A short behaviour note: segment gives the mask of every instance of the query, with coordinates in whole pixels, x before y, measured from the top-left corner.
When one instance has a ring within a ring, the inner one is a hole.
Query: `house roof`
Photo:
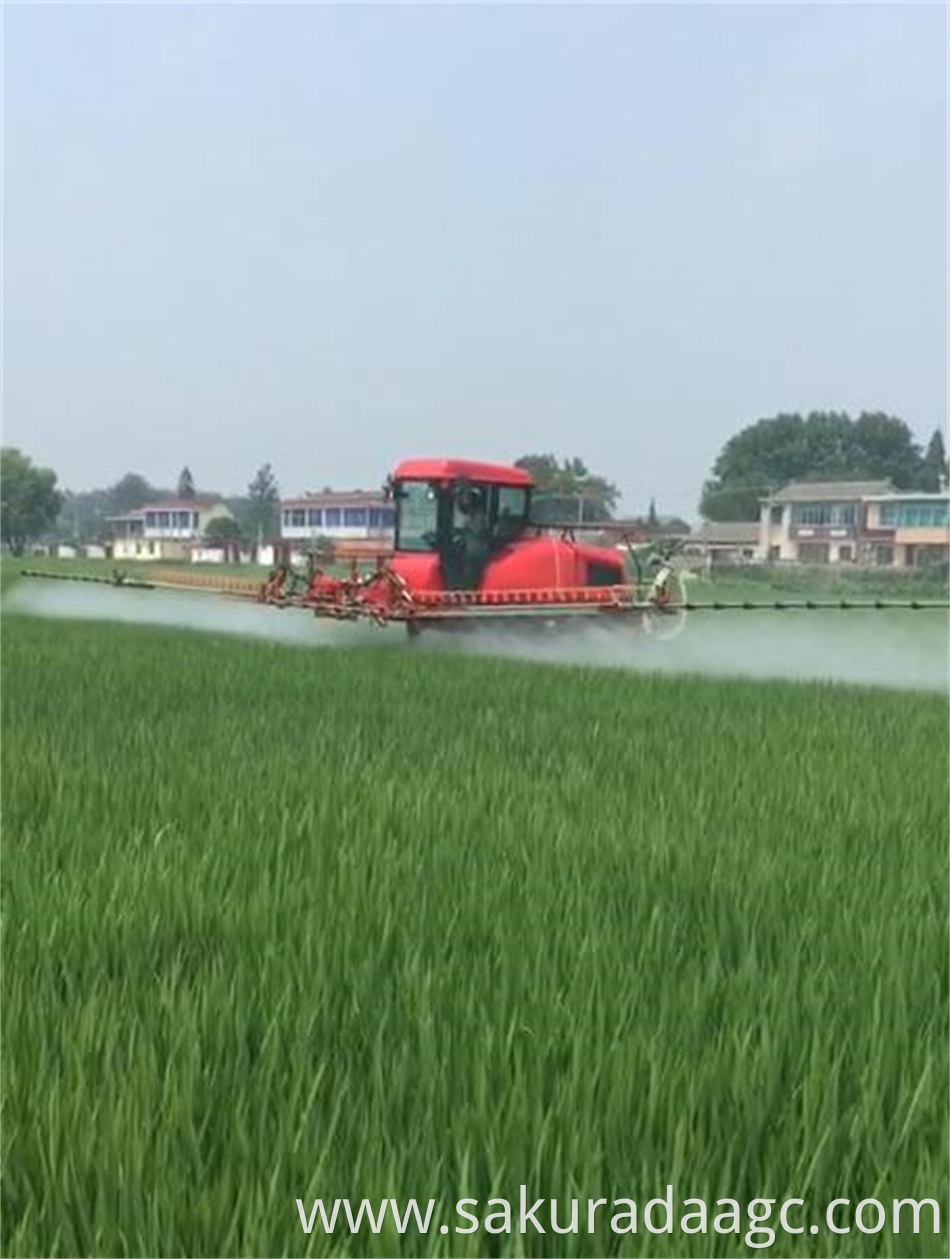
[[[348,507],[377,506],[385,503],[385,495],[381,490],[371,491],[354,490],[352,491],[331,491],[307,494],[302,497],[281,500],[281,509],[333,507]]]
[[[792,482],[762,501],[772,503],[855,500],[874,495],[886,495],[893,492],[893,487],[890,481],[885,480],[873,481],[836,481]]]
[[[200,510],[214,505],[217,500],[209,501],[170,499],[145,504],[140,510],[144,511],[165,510]]]
[[[203,513],[218,507],[222,507],[227,511],[226,505],[222,499],[205,499],[201,501],[172,499],[150,503],[126,513],[105,518],[110,522],[133,521],[144,520],[146,514],[158,511],[176,511],[185,510]]]
[[[907,491],[894,491],[890,493],[870,495],[866,496],[868,501],[879,502],[916,502],[920,501],[933,502],[948,502],[948,495],[947,491],[937,492],[905,490]]]
[[[192,500],[163,500],[155,502],[151,502],[126,513],[111,517],[107,519],[115,520],[138,519],[143,517],[148,512],[158,511],[181,510],[201,511],[215,505],[213,502],[199,502]]]
[[[690,538],[706,544],[721,544],[750,545],[758,542],[760,534],[760,522],[703,522]]]

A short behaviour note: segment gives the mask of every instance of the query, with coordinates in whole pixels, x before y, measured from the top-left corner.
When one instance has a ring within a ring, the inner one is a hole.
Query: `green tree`
[[[265,462],[258,470],[248,488],[246,522],[249,535],[254,538],[275,537],[279,531],[279,506],[280,498],[279,487],[270,464]]]
[[[648,525],[652,528],[657,528],[659,524],[659,520],[656,508],[655,499],[651,497],[649,505],[647,520]]]
[[[109,517],[125,514],[156,500],[172,496],[169,492],[152,486],[144,477],[130,472],[112,487],[78,491],[68,491],[55,528],[59,533],[71,536],[82,542],[104,540],[112,533]]]
[[[924,479],[921,487],[931,492],[937,492],[946,487],[950,473],[943,436],[941,429],[936,429],[930,439],[924,459]]]
[[[185,502],[192,502],[196,501],[197,497],[194,480],[191,472],[189,468],[185,466],[179,476],[177,487],[177,498]]]
[[[130,472],[126,474],[107,491],[109,502],[110,514],[119,515],[127,513],[165,496],[165,492],[151,485],[145,477],[137,473]]]
[[[609,520],[619,498],[618,488],[603,477],[592,474],[583,460],[575,456],[560,463],[552,453],[521,456],[514,465],[529,472],[535,480],[535,497],[534,516],[539,522],[556,521],[572,521],[597,522]]]
[[[22,555],[28,542],[38,537],[51,527],[58,517],[65,497],[57,488],[57,474],[51,469],[37,466],[17,448],[7,447],[0,450],[0,531],[3,541],[15,555]]]
[[[898,489],[921,488],[925,475],[923,455],[905,421],[879,412],[861,414],[854,423],[855,450],[854,455],[854,476],[872,479],[890,479]]]
[[[926,475],[922,453],[905,421],[879,412],[862,412],[855,421],[843,412],[812,412],[806,417],[788,413],[760,420],[740,431],[726,442],[713,467],[713,474],[704,487],[700,511],[706,519],[726,521],[759,518],[759,499],[792,480],[835,480],[890,479],[897,488],[921,488]]]
[[[231,516],[216,516],[208,522],[204,532],[204,541],[210,545],[239,546],[243,540],[242,533],[239,523]]]

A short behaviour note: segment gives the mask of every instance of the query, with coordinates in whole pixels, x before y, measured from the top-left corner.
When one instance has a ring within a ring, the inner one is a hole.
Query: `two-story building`
[[[896,490],[889,481],[793,482],[761,501],[757,559],[810,564],[858,563],[900,567],[911,567],[947,559],[950,551],[950,523],[947,494]]]
[[[863,536],[865,562],[877,565],[910,568],[927,566],[934,563],[946,563],[950,557],[950,500],[946,493],[893,492],[869,497],[865,500],[865,514]]]
[[[395,518],[393,508],[381,491],[329,491],[310,493],[298,498],[283,500],[281,504],[281,541],[293,544],[312,544],[318,539],[327,539],[333,543],[335,553],[340,557],[385,553],[392,548]]]
[[[188,560],[194,547],[199,546],[210,521],[220,517],[231,517],[232,514],[223,502],[204,503],[180,500],[171,500],[149,504],[124,515],[109,518],[113,533],[112,556],[118,560]]]

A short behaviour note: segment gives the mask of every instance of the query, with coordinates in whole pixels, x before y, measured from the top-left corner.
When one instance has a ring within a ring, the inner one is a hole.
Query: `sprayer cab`
[[[567,537],[547,536],[531,518],[534,478],[521,468],[462,460],[409,460],[398,466],[386,487],[395,505],[394,570],[415,589],[457,591],[494,591],[624,584],[626,577],[623,561],[614,549],[585,546]]]

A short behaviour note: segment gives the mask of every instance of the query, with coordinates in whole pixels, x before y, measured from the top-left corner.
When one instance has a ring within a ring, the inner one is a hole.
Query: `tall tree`
[[[647,522],[651,528],[655,528],[659,525],[659,520],[656,508],[655,499],[651,497],[648,512]]]
[[[108,490],[109,503],[112,514],[120,515],[136,509],[163,496],[162,492],[151,485],[146,478],[137,473],[129,472]]]
[[[575,456],[560,463],[553,454],[524,455],[515,462],[517,466],[527,471],[533,476],[536,486],[534,516],[540,522],[556,520],[594,522],[609,520],[619,498],[618,488],[603,477],[592,474],[583,460]]]
[[[4,542],[15,555],[21,555],[29,542],[43,534],[57,520],[65,497],[57,488],[57,474],[51,469],[37,466],[17,448],[7,447],[0,450],[0,533]]]
[[[924,480],[921,487],[931,492],[937,492],[946,487],[950,474],[943,435],[940,429],[936,429],[930,439],[924,459]]]
[[[238,521],[231,516],[219,516],[213,518],[208,522],[204,532],[204,539],[211,545],[220,544],[230,544],[236,546],[242,542],[242,531]]]
[[[179,476],[177,488],[177,498],[186,502],[195,502],[197,497],[193,476],[189,468],[185,466]]]
[[[855,448],[853,460],[856,475],[877,479],[890,479],[898,489],[920,488],[924,474],[923,457],[910,429],[904,421],[881,412],[860,414],[853,426]]]
[[[279,508],[280,496],[279,487],[270,464],[265,462],[258,470],[248,488],[248,505],[245,519],[247,528],[251,537],[273,537],[279,532]]]
[[[812,412],[805,418],[797,414],[783,414],[749,425],[727,441],[713,466],[713,475],[704,486],[701,507],[702,516],[712,520],[758,519],[760,499],[791,480],[831,480],[890,479],[897,488],[921,488],[925,473],[923,456],[907,424],[899,418],[881,413],[861,413],[856,420],[840,412]]]

